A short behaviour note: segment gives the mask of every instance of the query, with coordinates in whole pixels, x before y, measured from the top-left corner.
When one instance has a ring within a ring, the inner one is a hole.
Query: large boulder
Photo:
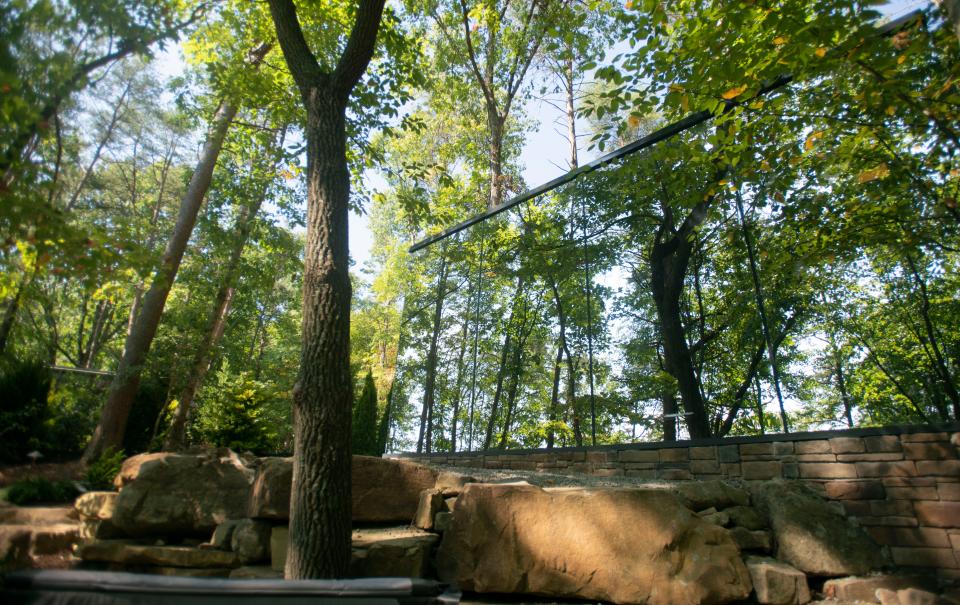
[[[215,455],[149,454],[132,458],[125,462],[118,478],[122,487],[115,501],[112,523],[128,536],[208,536],[217,525],[230,518],[242,518],[246,516],[246,507],[254,472],[230,452],[224,456]]]
[[[293,458],[267,458],[263,459],[257,470],[250,496],[248,507],[248,515],[252,518],[280,520],[289,520],[289,514],[292,480],[292,464]]]
[[[354,456],[352,464],[352,514],[354,522],[411,522],[418,511],[421,491],[435,487],[438,471],[421,465],[398,460],[364,456]]]
[[[231,549],[244,565],[268,561],[270,557],[270,543],[272,526],[263,521],[248,519],[238,521],[231,535]]]
[[[767,515],[776,545],[776,558],[785,562],[808,574],[823,576],[837,576],[860,575],[887,565],[883,551],[863,529],[855,525],[808,487],[798,482],[790,481],[772,481],[752,485],[754,502]]]
[[[352,462],[352,514],[354,522],[411,522],[418,511],[421,492],[426,489],[433,489],[437,481],[437,471],[421,465],[397,460],[363,456],[354,456]],[[263,461],[258,468],[248,507],[248,517],[277,520],[288,520],[289,514],[292,473],[292,458],[271,458]]]
[[[454,583],[466,591],[543,595],[549,597],[593,599],[622,603],[642,603],[653,605],[720,604],[747,598],[752,587],[749,574],[727,530],[694,516],[673,493],[666,490],[630,489],[549,489],[517,484],[468,484],[459,496],[450,527],[445,532],[436,558],[440,579]]]
[[[689,508],[695,511],[699,511],[713,507],[719,510],[734,506],[745,506],[749,504],[750,496],[746,491],[727,482],[719,480],[702,480],[704,481],[681,482],[673,485],[674,490]]]

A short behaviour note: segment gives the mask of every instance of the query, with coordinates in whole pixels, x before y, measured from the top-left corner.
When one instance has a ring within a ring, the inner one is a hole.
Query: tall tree
[[[508,127],[508,122],[516,108],[515,103],[527,82],[528,71],[552,26],[559,0],[530,0],[516,4],[508,0],[496,0],[472,5],[463,0],[451,0],[447,2],[435,2],[430,0],[422,8],[434,21],[442,37],[440,46],[447,62],[458,65],[479,90],[483,99],[486,119],[489,172],[489,187],[488,208],[494,208],[502,204],[507,188],[504,177],[504,142]]]
[[[290,538],[284,576],[291,579],[345,576],[350,559],[351,529],[351,436],[352,378],[349,359],[351,286],[349,274],[348,225],[350,182],[346,144],[346,108],[352,92],[365,71],[372,56],[384,8],[384,0],[362,0],[358,6],[349,38],[333,70],[324,70],[306,42],[293,0],[269,0],[269,6],[286,63],[299,89],[306,112],[307,172],[307,236],[304,273],[301,369],[293,395],[295,443],[290,518]]]
[[[222,338],[235,289],[241,258],[255,220],[264,201],[267,196],[270,179],[264,178],[259,190],[253,194],[253,199],[241,206],[234,229],[233,247],[226,265],[223,270],[221,281],[204,333],[194,355],[194,360],[186,381],[178,399],[178,405],[170,425],[164,445],[166,451],[177,451],[185,446],[185,429],[194,399],[210,365],[211,352]],[[279,135],[279,142],[266,148],[267,153],[273,152],[274,157],[267,164],[274,170],[281,160],[285,131],[285,126]],[[262,157],[255,157],[250,163],[262,161]]]
[[[126,341],[124,352],[97,427],[84,454],[84,459],[88,461],[95,459],[109,447],[119,448],[123,441],[128,419],[141,378],[142,370],[158,327],[168,297],[211,181],[214,169],[227,132],[238,110],[238,99],[226,99],[221,102],[213,119],[212,126],[186,192],[182,199],[176,224],[164,251],[161,262]],[[262,44],[251,52],[249,59],[252,66],[258,66],[270,49],[270,44]]]

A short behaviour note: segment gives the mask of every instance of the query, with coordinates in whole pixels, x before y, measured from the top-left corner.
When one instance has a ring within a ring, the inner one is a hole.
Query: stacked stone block
[[[640,444],[587,448],[408,456],[418,461],[433,465],[572,474],[579,473],[603,477],[626,477],[655,480],[677,480],[736,479],[746,481],[796,478],[840,505],[864,527],[877,542],[889,548],[895,564],[908,568],[933,568],[946,579],[960,579],[960,426],[941,430],[919,427],[906,427],[902,429],[837,431],[736,439],[734,443],[712,442],[682,442],[675,444]]]

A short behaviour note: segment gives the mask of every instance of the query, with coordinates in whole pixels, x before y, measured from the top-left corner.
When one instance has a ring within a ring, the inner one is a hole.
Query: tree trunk
[[[553,449],[555,440],[554,425],[557,419],[557,412],[559,405],[559,392],[561,380],[563,357],[563,345],[558,338],[557,351],[555,361],[552,384],[551,397],[548,413],[548,428],[546,436],[546,449]]]
[[[303,282],[302,350],[300,371],[293,395],[294,453],[288,550],[284,574],[287,579],[342,577],[348,573],[351,549],[351,467],[352,375],[350,367],[350,289],[348,233],[350,175],[346,155],[346,105],[355,86],[365,71],[374,50],[385,0],[360,0],[354,25],[334,71],[326,72],[320,66],[304,38],[292,0],[269,0],[269,6],[286,62],[298,86],[306,112],[305,136],[307,143],[307,230]]]
[[[754,378],[756,397],[756,406],[758,418],[760,435],[765,435],[765,414],[763,406],[762,395],[760,384],[759,375],[755,375]]]
[[[214,168],[227,131],[237,111],[237,104],[226,100],[219,107],[200,159],[182,201],[176,225],[164,252],[161,264],[143,300],[142,308],[126,341],[125,348],[98,425],[84,454],[84,460],[89,462],[95,459],[109,447],[118,447],[122,444],[130,411],[139,385],[143,366],[159,324],[166,300],[174,281],[206,193],[211,181]]]
[[[938,336],[932,322],[930,314],[930,300],[927,290],[926,283],[920,275],[916,264],[911,255],[906,255],[907,263],[911,273],[919,288],[920,294],[920,309],[926,335],[934,354],[934,365],[939,375],[945,390],[952,404],[955,419],[960,419],[960,395],[950,370],[946,362],[940,345]]]
[[[458,420],[463,392],[463,380],[464,366],[469,324],[468,314],[464,314],[464,318],[461,339],[461,344],[458,355],[455,397],[452,413],[451,426],[451,438],[450,451],[453,452],[457,451],[457,440]]]
[[[492,401],[483,444],[483,449],[488,450],[492,444],[493,433],[499,409],[498,410],[503,391],[503,383],[506,375],[508,364],[508,360],[512,342],[512,313],[511,317],[507,324],[503,342],[493,401]]]
[[[736,195],[736,206],[748,255],[748,260],[763,337],[767,347],[767,354],[779,407],[781,421],[784,434],[789,432],[789,425],[784,403],[781,387],[781,381],[777,356],[777,349],[774,345],[765,307],[765,301],[761,285],[752,236],[748,225],[746,221],[741,192],[738,188]]]
[[[713,199],[711,195],[693,209],[679,229],[673,230],[671,214],[668,210],[649,255],[651,287],[657,313],[663,347],[664,368],[676,380],[686,415],[689,434],[693,438],[707,438],[711,433],[705,405],[697,382],[681,316],[680,300],[684,286],[684,279],[694,245],[695,230],[705,219],[708,206]]]
[[[223,335],[235,290],[232,286],[223,284],[217,294],[212,321],[202,337],[195,354],[190,373],[182,390],[162,450],[175,452],[182,450],[186,446],[185,432],[193,401],[211,365],[211,352],[217,346]]]
[[[446,285],[448,265],[446,255],[446,243],[441,250],[440,265],[437,282],[436,298],[434,306],[432,335],[426,362],[426,371],[423,403],[417,449],[418,453],[424,452],[424,445],[427,453],[431,452],[433,425],[433,411],[435,402],[436,378],[438,355],[439,337],[442,330],[443,307],[446,294]]]
[[[506,449],[512,419],[517,397],[521,374],[521,370],[523,355],[524,339],[520,339],[514,347],[511,366],[511,380],[507,395],[506,406],[506,413],[502,431],[498,447],[501,449]]]
[[[559,287],[551,273],[551,288],[556,306],[559,331],[557,361],[554,373],[554,385],[551,400],[551,422],[556,420],[559,401],[560,365],[562,358],[566,354],[568,368],[567,395],[568,408],[572,411],[575,403],[575,375],[573,361],[569,348],[566,333],[567,318],[559,292]],[[547,432],[548,448],[552,447],[555,436],[552,428]]]
[[[191,371],[181,392],[178,402],[164,445],[164,451],[178,451],[186,447],[185,432],[195,397],[210,367],[212,351],[218,346],[226,327],[226,321],[235,291],[235,287],[243,252],[250,235],[253,224],[266,197],[270,180],[265,180],[262,187],[250,205],[242,207],[233,230],[233,247],[223,273],[221,284],[218,290],[207,326],[195,352]],[[279,163],[284,137],[281,133],[277,147],[278,152],[273,164],[274,168]]]
[[[659,321],[663,343],[664,366],[666,370],[676,381],[687,416],[688,430],[692,438],[704,438],[710,436],[705,407],[695,375],[694,368],[681,319],[680,298],[683,287],[683,279],[692,246],[685,239],[674,244],[672,254],[669,247],[659,242],[655,244],[650,256],[651,272],[651,287]]]
[[[488,107],[487,114],[488,127],[490,132],[490,139],[488,147],[489,157],[490,187],[490,194],[488,204],[488,210],[498,207],[502,203],[504,195],[503,190],[503,165],[502,154],[505,120],[494,107]]]

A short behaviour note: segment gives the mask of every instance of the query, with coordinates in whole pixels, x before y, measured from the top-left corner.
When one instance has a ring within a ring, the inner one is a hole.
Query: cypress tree
[[[381,452],[378,451],[377,409],[377,394],[372,372],[368,371],[360,397],[355,403],[353,411],[352,436],[352,453],[359,455],[379,456]]]
[[[381,456],[386,452],[389,435],[393,396],[395,380],[394,379],[388,391],[384,408],[379,424],[377,440],[377,455]]]

